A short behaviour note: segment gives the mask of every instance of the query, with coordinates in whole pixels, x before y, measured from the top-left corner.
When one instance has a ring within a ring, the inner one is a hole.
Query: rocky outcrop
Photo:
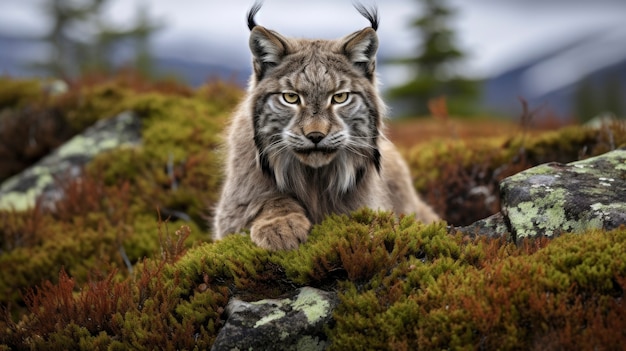
[[[219,351],[224,350],[324,350],[327,346],[324,327],[332,322],[332,313],[338,302],[336,294],[309,287],[305,287],[297,290],[290,296],[283,299],[271,299],[254,302],[246,302],[236,299],[230,300],[227,310],[228,319],[226,325],[221,329],[211,350]]]
[[[0,185],[0,209],[8,209],[23,210],[33,206],[38,198],[42,201],[43,206],[49,205],[63,195],[55,185],[55,181],[69,177],[76,177],[80,174],[82,167],[97,155],[105,151],[122,146],[138,145],[141,141],[140,118],[130,112],[125,112],[113,118],[102,120],[87,129],[82,133],[74,137],[34,165],[20,173],[8,179]]]
[[[626,223],[626,147],[599,156],[567,164],[549,163],[526,170],[503,180],[500,185],[501,191],[501,212],[460,230],[469,234],[495,236],[510,234],[514,241],[519,242],[525,238],[544,236],[550,237],[566,232],[580,232],[590,229],[614,229]]]

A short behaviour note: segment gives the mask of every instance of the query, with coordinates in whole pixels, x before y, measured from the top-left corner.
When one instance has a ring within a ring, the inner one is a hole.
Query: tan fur
[[[308,121],[302,127],[302,131],[304,135],[306,135],[314,132],[318,132],[328,136],[330,129],[331,125],[327,120],[321,119],[312,119]]]
[[[319,223],[329,213],[347,213],[363,207],[393,211],[398,214],[415,214],[418,219],[428,223],[439,219],[430,207],[420,200],[413,187],[408,167],[394,146],[382,134],[385,108],[377,92],[374,72],[377,37],[373,28],[367,28],[337,40],[313,40],[288,38],[252,23],[250,43],[254,70],[247,96],[233,115],[226,142],[226,179],[214,218],[214,239],[220,239],[229,234],[248,229],[254,243],[269,250],[294,249],[306,239],[312,223]],[[349,92],[347,102],[333,103],[334,95]],[[298,103],[286,102],[284,93],[299,94]]]

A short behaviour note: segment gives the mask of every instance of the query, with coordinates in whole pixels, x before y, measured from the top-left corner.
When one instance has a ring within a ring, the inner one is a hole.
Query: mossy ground
[[[552,241],[534,241],[518,247],[500,240],[473,239],[448,234],[445,222],[426,226],[407,217],[396,220],[394,215],[363,210],[348,216],[332,216],[312,231],[308,242],[295,251],[271,253],[254,246],[247,236],[232,236],[218,243],[210,243],[206,220],[221,183],[219,139],[229,113],[242,94],[241,89],[218,81],[194,91],[170,82],[150,83],[128,75],[109,80],[87,80],[73,85],[66,95],[48,96],[35,81],[0,80],[0,135],[29,133],[19,121],[24,120],[44,126],[48,120],[68,128],[63,136],[52,128],[40,131],[42,140],[52,140],[36,151],[30,162],[99,119],[132,109],[143,119],[143,146],[131,149],[118,149],[101,156],[88,165],[84,179],[61,184],[68,195],[53,210],[0,211],[0,301],[4,317],[0,322],[0,349],[208,349],[223,324],[222,314],[230,296],[248,299],[273,298],[304,285],[337,290],[342,302],[335,314],[336,324],[326,330],[334,349],[608,349],[615,349],[626,342],[623,294],[626,287],[626,229],[564,236]],[[599,153],[626,142],[617,125],[602,131],[573,126],[553,132],[483,138],[434,140],[404,150],[415,177],[415,184],[450,223],[459,225],[497,211],[497,180],[535,164],[553,160],[565,162]],[[19,137],[3,151],[13,160],[22,160]],[[0,179],[24,168],[18,161],[0,172]]]

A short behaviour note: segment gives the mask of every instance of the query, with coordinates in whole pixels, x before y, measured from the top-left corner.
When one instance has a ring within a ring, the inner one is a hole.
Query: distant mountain
[[[218,65],[186,61],[181,59],[158,57],[155,58],[155,69],[161,75],[171,75],[180,79],[195,87],[199,86],[211,79],[220,79],[232,81],[242,86],[245,86],[250,75],[250,68],[244,69],[235,69],[222,65]]]
[[[626,51],[623,58],[612,64],[601,67],[584,74],[580,72],[570,72],[574,82],[549,91],[537,93],[527,84],[529,72],[539,65],[559,55],[570,52],[574,53],[576,48],[584,47],[594,40],[597,33],[583,37],[561,46],[552,48],[552,50],[510,69],[503,73],[485,80],[483,87],[483,105],[489,110],[507,116],[513,116],[521,111],[520,97],[524,99],[529,103],[531,109],[540,108],[542,112],[551,114],[561,118],[571,118],[588,119],[600,113],[609,112],[624,118],[626,113]],[[580,60],[580,56],[570,58]],[[587,62],[591,67],[595,62]]]
[[[180,59],[159,56],[157,53],[154,58],[154,66],[159,75],[166,76],[173,76],[183,81],[192,86],[198,86],[204,83],[208,80],[217,78],[232,81],[244,87],[250,74],[250,67],[243,67],[240,69],[236,69],[223,65],[188,61]],[[0,75],[6,75],[14,77],[30,77],[44,75],[28,65],[36,59],[37,55],[45,52],[45,45],[33,39],[15,37],[0,34]]]
[[[17,77],[31,76],[35,74],[33,70],[29,68],[24,57],[26,55],[30,52],[36,51],[41,46],[32,39],[24,38],[19,38],[0,34],[0,75],[7,75]]]

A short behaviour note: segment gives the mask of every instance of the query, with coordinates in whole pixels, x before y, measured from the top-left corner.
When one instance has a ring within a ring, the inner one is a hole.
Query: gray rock
[[[47,206],[63,195],[55,185],[55,180],[67,177],[76,177],[80,174],[82,167],[97,155],[105,151],[122,146],[131,146],[138,145],[141,140],[141,125],[139,117],[130,112],[125,112],[113,118],[99,121],[80,134],[74,137],[34,165],[20,173],[8,179],[0,185],[0,209],[10,209],[23,210],[34,206],[36,200],[41,196],[43,206]]]
[[[479,235],[492,237],[509,236],[518,243],[525,238],[544,236],[550,237],[566,232],[579,232],[591,229],[613,229],[626,224],[626,147],[592,158],[567,164],[549,163],[526,170],[503,180],[500,185],[501,195],[501,212],[468,226],[455,229],[471,236]]]
[[[458,228],[453,227],[449,229],[449,232],[454,233],[459,230],[473,238],[479,236],[484,236],[494,238],[504,237],[508,239],[510,238],[510,230],[506,223],[505,219],[499,211],[498,213],[464,227]]]
[[[551,236],[565,232],[579,232],[589,229],[612,229],[626,223],[626,149],[619,149],[596,157],[568,164],[550,163],[538,166],[519,173],[503,180],[501,184],[501,211],[513,237],[518,242],[524,238],[540,236]]]
[[[224,350],[323,350],[328,346],[323,328],[332,322],[332,313],[338,302],[336,294],[309,287],[305,287],[295,291],[292,295],[283,299],[271,299],[254,302],[246,302],[236,299],[230,301],[226,311],[228,318],[225,326],[221,329],[211,350],[219,351]]]
[[[42,89],[51,96],[56,96],[64,94],[68,92],[69,90],[69,86],[65,81],[57,79],[45,82],[42,83]]]

